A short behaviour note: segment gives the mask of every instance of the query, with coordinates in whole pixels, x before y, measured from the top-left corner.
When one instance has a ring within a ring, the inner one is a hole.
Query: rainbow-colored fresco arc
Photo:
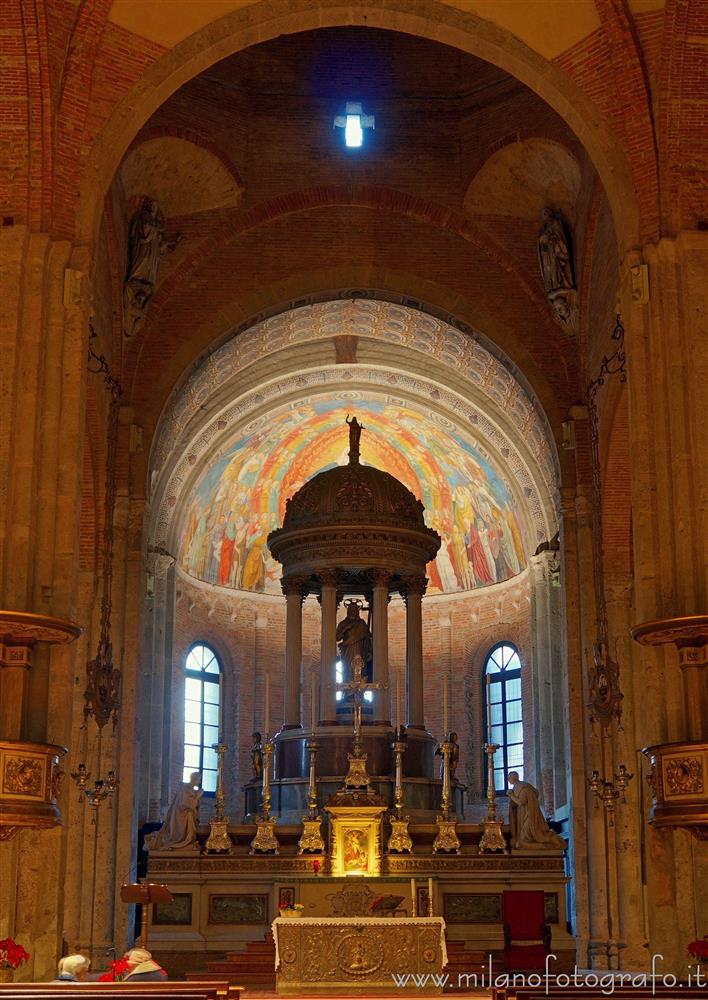
[[[369,398],[349,402],[331,397],[276,410],[260,428],[234,441],[197,483],[189,500],[181,543],[180,565],[191,575],[217,585],[248,591],[280,593],[280,566],[271,557],[266,544],[267,534],[282,523],[286,501],[307,481],[323,470],[347,462],[348,438],[345,416],[351,412],[363,423],[361,461],[387,471],[407,486],[424,503],[426,523],[439,532],[443,541],[437,558],[428,565],[429,592],[452,592],[486,586],[509,579],[525,568],[526,556],[514,498],[495,471],[463,433],[413,404]]]

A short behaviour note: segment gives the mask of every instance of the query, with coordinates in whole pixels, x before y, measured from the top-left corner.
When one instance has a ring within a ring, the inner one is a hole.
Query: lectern
[[[133,883],[123,884],[121,888],[121,899],[124,903],[141,905],[142,909],[140,946],[147,949],[148,935],[148,905],[158,902],[165,903],[174,901],[173,894],[165,884],[146,882],[144,883]]]

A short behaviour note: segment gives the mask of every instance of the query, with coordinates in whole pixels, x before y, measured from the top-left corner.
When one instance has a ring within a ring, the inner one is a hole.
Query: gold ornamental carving
[[[703,766],[701,759],[697,757],[685,757],[672,759],[666,762],[665,775],[667,790],[672,795],[683,795],[693,793],[700,793],[704,791]]]
[[[346,975],[361,977],[367,977],[381,968],[384,958],[384,953],[382,943],[371,935],[367,935],[364,927],[359,927],[351,934],[342,937],[337,948],[337,966]]]
[[[228,819],[210,819],[210,832],[204,848],[210,852],[230,852],[232,848],[232,843],[228,831]]]
[[[361,888],[357,887],[345,888],[336,893],[327,894],[326,898],[330,904],[332,916],[350,917],[367,915],[371,913],[370,906],[377,895],[365,886]]]
[[[15,757],[6,759],[3,780],[3,792],[22,796],[41,797],[45,770],[45,760],[35,757]]]
[[[506,853],[508,849],[503,833],[503,822],[494,818],[493,820],[486,820],[484,824],[484,831],[478,847],[480,854],[488,852],[501,852]]]
[[[632,638],[642,645],[652,645],[675,644],[680,648],[684,646],[691,646],[698,647],[708,644],[708,615],[688,615],[646,622],[634,626],[630,631]]]
[[[72,642],[82,634],[83,627],[71,621],[47,615],[27,612],[0,610],[0,638],[5,644],[30,645],[36,642],[45,642],[53,644],[60,644]]]
[[[390,918],[353,916],[346,918],[305,918],[295,921],[278,919],[273,924],[277,958],[277,989],[279,994],[312,996],[320,994],[365,992],[373,994],[390,990],[393,975],[403,973],[441,973],[446,963],[444,935],[445,924],[441,918]]]
[[[413,842],[409,832],[409,818],[405,817],[400,819],[390,818],[391,831],[387,845],[388,852],[407,853],[412,853],[413,846]]]
[[[456,831],[457,823],[456,819],[448,819],[438,816],[436,820],[438,831],[433,844],[433,853],[450,853],[459,854],[461,846],[461,842]]]
[[[279,843],[275,834],[275,828],[276,822],[274,818],[264,819],[256,819],[256,834],[251,842],[249,854],[262,853],[273,854],[277,855],[279,852]]]
[[[303,831],[298,843],[298,854],[309,853],[323,853],[325,849],[325,844],[322,835],[320,818],[310,819],[305,818],[303,821]]]
[[[649,822],[656,827],[683,827],[699,840],[708,840],[708,741],[692,741],[692,742],[657,745],[642,750],[650,763],[650,772],[647,778],[653,797],[653,806],[649,816]]]
[[[42,829],[60,825],[61,817],[57,807],[56,800],[64,774],[59,768],[59,759],[67,752],[66,748],[51,744],[6,740],[0,742],[0,840],[8,839],[21,829]]]

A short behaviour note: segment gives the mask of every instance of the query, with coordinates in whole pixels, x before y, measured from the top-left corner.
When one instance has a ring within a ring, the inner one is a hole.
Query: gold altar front
[[[393,975],[420,974],[441,975],[447,963],[445,940],[445,922],[441,917],[415,918],[354,917],[340,918],[312,917],[295,920],[278,918],[272,924],[276,948],[277,993],[285,995],[312,995],[342,992],[349,994],[389,991],[401,994],[401,987],[394,982]],[[441,993],[442,989],[429,981],[426,993]]]

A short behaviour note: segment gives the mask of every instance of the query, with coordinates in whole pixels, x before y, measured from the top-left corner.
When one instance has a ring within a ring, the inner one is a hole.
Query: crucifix
[[[362,704],[364,693],[369,690],[379,690],[387,685],[367,682],[363,676],[363,658],[358,654],[352,659],[352,680],[334,685],[338,691],[351,693],[353,697],[354,709],[354,733],[353,754],[348,755],[350,766],[345,782],[345,787],[367,787],[369,782],[366,766],[367,755],[362,752],[361,724],[362,716]]]

